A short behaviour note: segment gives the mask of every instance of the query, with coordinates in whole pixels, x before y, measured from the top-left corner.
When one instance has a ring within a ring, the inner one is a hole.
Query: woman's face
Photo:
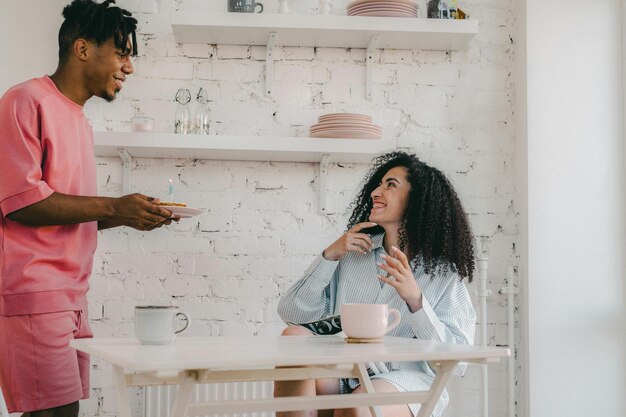
[[[397,228],[401,225],[405,212],[411,186],[407,179],[407,168],[398,166],[391,169],[385,174],[380,184],[372,191],[371,196],[373,203],[373,207],[370,214],[369,220],[383,226],[392,226]]]

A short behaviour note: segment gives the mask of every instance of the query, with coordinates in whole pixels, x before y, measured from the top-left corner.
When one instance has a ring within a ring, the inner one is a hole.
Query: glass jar
[[[191,126],[190,121],[190,112],[188,103],[189,103],[191,99],[191,95],[188,89],[182,89],[182,88],[177,91],[176,98],[177,105],[176,109],[174,123],[175,121],[175,133],[187,134],[190,133]]]
[[[206,91],[201,87],[197,95],[197,105],[194,116],[194,134],[207,135],[209,134],[210,118],[210,111],[208,107],[208,95]]]
[[[154,124],[154,118],[146,115],[141,114],[137,114],[131,119],[132,125],[132,132],[152,132]]]

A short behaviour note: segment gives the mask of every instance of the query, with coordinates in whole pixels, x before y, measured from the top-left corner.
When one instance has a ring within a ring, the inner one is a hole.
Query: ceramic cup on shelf
[[[400,312],[394,308],[389,308],[387,304],[356,304],[346,303],[341,306],[340,311],[340,317],[343,332],[351,339],[380,339],[399,324],[401,319]],[[390,316],[394,317],[390,323],[389,320]]]
[[[190,319],[186,313],[178,311],[178,306],[168,306],[151,305],[147,306],[135,306],[134,324],[135,334],[137,338],[142,344],[151,345],[165,345],[173,342],[176,335],[189,327]],[[178,318],[182,318],[184,321],[182,328],[178,328]]]
[[[263,13],[263,4],[259,2],[255,2],[254,0],[228,0],[228,12],[251,13]],[[259,7],[258,11],[255,10]]]
[[[450,19],[450,10],[447,4],[444,0],[429,0],[427,4],[427,18]],[[455,11],[455,18],[456,16],[456,9]]]

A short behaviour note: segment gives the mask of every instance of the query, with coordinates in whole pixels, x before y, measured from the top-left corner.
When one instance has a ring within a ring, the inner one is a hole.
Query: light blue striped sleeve
[[[421,339],[464,344],[473,344],[476,320],[476,314],[465,284],[457,274],[451,274],[447,277],[437,276],[433,278],[433,285],[446,285],[445,289],[433,306],[429,300],[425,293],[422,301],[423,307],[410,316],[410,323],[416,338]]]
[[[305,272],[303,277],[296,281],[288,291],[280,298],[278,306],[278,314],[285,322],[296,323],[304,323],[314,321],[331,315],[331,281],[336,280],[337,270],[339,261],[333,261],[327,260],[320,254]]]

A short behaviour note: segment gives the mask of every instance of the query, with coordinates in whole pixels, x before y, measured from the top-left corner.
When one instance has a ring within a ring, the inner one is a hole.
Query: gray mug
[[[254,0],[228,0],[228,11],[232,12],[255,13],[257,7],[260,7],[260,9],[257,13],[263,12],[263,4],[259,2],[255,2]]]

